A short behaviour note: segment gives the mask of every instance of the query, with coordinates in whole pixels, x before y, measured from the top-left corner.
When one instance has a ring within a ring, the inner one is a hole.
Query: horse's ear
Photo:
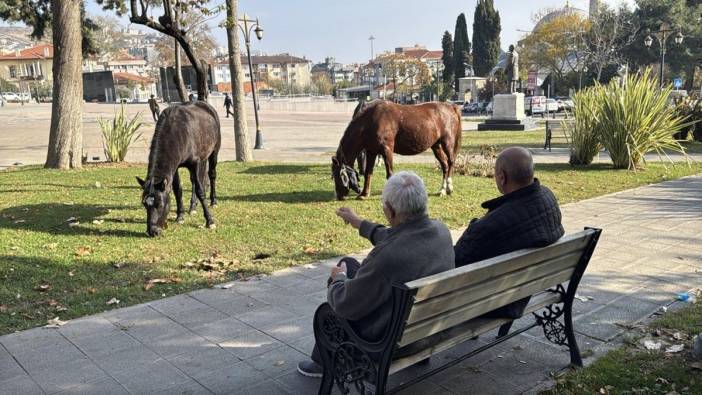
[[[332,163],[338,166],[339,164],[339,162],[336,156],[332,156]]]
[[[167,183],[167,179],[165,179],[155,184],[154,187],[157,191],[164,192],[166,189]]]
[[[144,182],[146,181],[137,176],[136,179],[141,188],[143,189],[146,182]]]

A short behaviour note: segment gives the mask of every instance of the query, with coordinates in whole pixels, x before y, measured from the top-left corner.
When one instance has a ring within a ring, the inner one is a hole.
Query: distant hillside
[[[5,52],[10,52],[30,47],[36,44],[30,37],[31,32],[31,28],[25,27],[4,26],[0,26],[0,53]]]

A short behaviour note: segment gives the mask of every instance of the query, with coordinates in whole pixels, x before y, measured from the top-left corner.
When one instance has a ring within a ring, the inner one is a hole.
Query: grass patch
[[[678,343],[685,343],[686,350],[678,354],[666,354],[661,351],[648,351],[634,345],[628,345],[608,353],[587,368],[575,371],[562,378],[554,389],[543,393],[546,394],[588,395],[597,393],[612,394],[702,394],[702,375],[700,370],[692,367],[689,352],[691,345],[691,339],[702,331],[702,304],[696,303],[657,319],[649,326],[648,331],[658,330],[670,333],[678,332],[683,334],[685,341],[674,341]]]
[[[105,303],[112,298],[120,299],[119,307],[181,293],[231,279],[358,251],[369,246],[351,229],[335,217],[334,210],[342,204],[333,200],[333,186],[328,166],[260,163],[222,163],[218,170],[219,206],[213,210],[217,230],[201,229],[204,222],[200,209],[182,225],[171,224],[162,238],[145,237],[145,213],[140,203],[140,191],[134,177],[145,175],[145,167],[126,165],[91,166],[79,171],[62,172],[30,167],[0,173],[0,282],[0,334],[44,324],[48,319],[58,316],[64,320],[116,307]],[[613,170],[605,164],[576,170],[567,165],[540,164],[536,170],[542,182],[552,188],[562,204],[633,187],[702,172],[702,165],[668,167],[652,163],[645,171],[635,172]],[[458,176],[453,178],[457,193],[449,197],[430,196],[430,214],[455,228],[484,213],[480,203],[497,195],[493,179]],[[372,197],[365,201],[350,200],[344,203],[366,217],[380,221],[382,217],[379,198],[384,173],[379,169],[376,174]],[[185,267],[185,262],[212,257],[234,262],[222,276]],[[430,193],[440,190],[440,173],[436,166],[416,164],[397,167],[416,171],[425,179]],[[149,279],[169,279],[177,282],[155,285],[147,290],[145,284]],[[67,220],[73,217],[80,223],[70,226]],[[264,259],[254,259],[257,254],[271,255]]]

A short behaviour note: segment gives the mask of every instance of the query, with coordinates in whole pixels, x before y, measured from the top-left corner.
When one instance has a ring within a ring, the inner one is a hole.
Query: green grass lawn
[[[611,394],[702,394],[702,363],[698,362],[697,368],[693,367],[689,351],[692,343],[691,339],[702,331],[702,304],[696,303],[676,312],[668,314],[653,322],[645,332],[659,331],[662,335],[661,339],[673,344],[685,344],[685,351],[678,354],[666,354],[662,351],[648,351],[641,348],[639,341],[610,352],[585,369],[574,371],[558,381],[557,386],[544,394],[572,395]],[[682,335],[680,341],[669,337],[677,332]]]
[[[182,225],[171,224],[161,238],[146,238],[145,216],[135,176],[145,176],[145,166],[89,166],[83,170],[62,172],[30,167],[0,173],[0,334],[39,325],[56,316],[64,320],[117,307],[105,304],[112,298],[120,299],[119,307],[179,293],[255,273],[267,273],[277,269],[362,250],[370,245],[334,216],[334,210],[343,204],[333,200],[329,166],[261,163],[222,163],[218,170],[219,206],[212,211],[218,226],[216,230],[203,229],[204,220],[200,210]],[[637,172],[617,171],[601,165],[575,170],[567,165],[537,165],[537,172],[543,183],[552,188],[562,204],[646,184],[702,172],[702,165],[667,167],[653,163],[647,170]],[[497,195],[492,179],[458,176],[454,180],[456,193],[449,197],[430,196],[431,215],[446,222],[452,229],[464,225],[473,217],[482,215],[481,202]],[[370,219],[381,220],[382,213],[378,196],[383,184],[383,171],[378,170],[371,199],[364,201],[350,200],[344,203]],[[183,264],[212,256],[232,263],[223,274],[195,270]],[[439,190],[441,174],[434,165],[404,165],[397,168],[415,170],[425,179],[431,193]],[[157,284],[147,290],[144,285],[150,279],[167,279],[175,283]],[[67,220],[75,217],[80,223],[70,227]],[[262,253],[268,258],[253,259]]]

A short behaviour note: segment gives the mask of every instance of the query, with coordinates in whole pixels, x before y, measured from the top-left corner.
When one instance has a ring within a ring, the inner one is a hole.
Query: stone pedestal
[[[493,114],[491,118],[478,125],[478,130],[513,130],[522,131],[536,128],[536,123],[530,118],[526,118],[524,107],[524,94],[520,93],[514,93],[512,94],[499,94],[494,96],[493,101]]]

